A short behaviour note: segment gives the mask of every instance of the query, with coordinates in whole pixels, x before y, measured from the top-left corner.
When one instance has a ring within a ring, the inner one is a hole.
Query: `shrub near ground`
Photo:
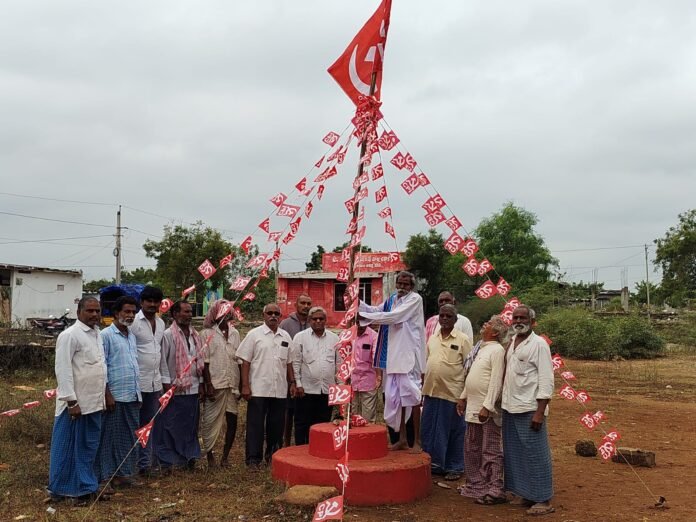
[[[664,348],[664,340],[658,335],[647,319],[634,315],[609,318],[601,318],[589,311],[580,308],[552,309],[539,318],[537,331],[547,335],[553,340],[553,350],[564,356],[581,359],[607,360],[618,356],[626,359],[637,358],[652,358],[660,355]]]

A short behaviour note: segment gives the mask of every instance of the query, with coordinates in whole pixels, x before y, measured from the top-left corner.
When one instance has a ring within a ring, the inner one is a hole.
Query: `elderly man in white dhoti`
[[[400,272],[396,279],[397,299],[388,306],[370,306],[361,301],[359,307],[360,325],[376,324],[388,327],[386,347],[386,377],[384,381],[385,400],[384,417],[387,425],[399,433],[399,440],[389,448],[393,450],[408,449],[405,423],[413,413],[415,441],[412,451],[420,453],[420,413],[422,378],[425,366],[424,345],[424,316],[422,299],[415,291],[415,276],[408,272]]]

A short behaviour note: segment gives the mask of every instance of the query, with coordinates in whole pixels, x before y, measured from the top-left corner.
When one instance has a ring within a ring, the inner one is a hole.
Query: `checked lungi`
[[[95,465],[95,472],[99,481],[109,480],[113,474],[118,477],[128,477],[136,473],[139,443],[136,448],[137,437],[135,431],[139,428],[140,408],[140,402],[122,402],[116,401],[114,410],[103,414],[101,438]]]
[[[465,469],[466,485],[461,491],[461,495],[473,498],[481,498],[487,495],[497,498],[504,498],[503,481],[503,452],[501,428],[490,418],[484,424],[474,423],[467,423],[465,442]]]
[[[503,436],[504,464],[504,489],[536,503],[549,501],[553,496],[552,462],[547,430],[546,420],[539,431],[532,430],[530,426],[534,412],[511,414],[503,409],[503,424],[502,428]]]
[[[80,416],[72,420],[66,408],[54,421],[51,443],[48,490],[52,495],[68,497],[77,497],[93,493],[98,490],[99,484],[94,471],[94,465],[99,444],[102,424],[102,411]]]
[[[432,473],[436,474],[461,473],[464,469],[464,442],[466,430],[466,424],[463,417],[459,416],[456,410],[456,403],[443,399],[425,396],[424,400],[421,425],[421,440],[423,450],[431,456]]]

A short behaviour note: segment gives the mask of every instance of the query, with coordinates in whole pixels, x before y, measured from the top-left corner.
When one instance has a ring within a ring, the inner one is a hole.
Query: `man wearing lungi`
[[[198,439],[199,397],[204,396],[203,377],[204,362],[203,357],[203,341],[191,325],[192,315],[192,305],[184,301],[178,301],[170,308],[173,322],[165,332],[162,341],[161,375],[164,391],[168,391],[172,385],[177,386],[168,407],[160,413],[161,431],[161,439],[157,449],[157,456],[164,471],[171,471],[171,467],[194,469],[196,461],[200,456],[200,447]]]
[[[527,305],[520,305],[513,311],[512,324],[514,335],[506,357],[506,369],[502,395],[503,423],[503,437],[505,489],[518,496],[511,504],[528,506],[528,515],[539,515],[551,513],[555,510],[549,503],[553,495],[552,464],[546,422],[549,401],[554,389],[554,376],[550,349],[546,341],[532,332],[535,325],[535,312]]]
[[[102,343],[97,326],[100,319],[100,304],[94,297],[85,297],[78,302],[77,322],[59,335],[56,345],[55,368],[57,383],[57,396],[51,444],[48,491],[55,499],[72,498],[84,506],[96,493],[99,486],[94,467],[102,425],[102,413],[105,408],[105,388],[107,381],[107,371]]]
[[[422,298],[414,291],[415,283],[415,276],[408,272],[400,272],[396,279],[397,297],[389,311],[384,311],[384,303],[378,306],[370,306],[361,301],[359,307],[360,325],[376,324],[388,326],[387,342],[384,417],[388,426],[399,431],[399,440],[389,447],[393,450],[401,450],[409,448],[405,424],[413,412],[415,439],[412,452],[421,452],[420,435],[420,413],[422,378],[425,367],[424,315]]]
[[[240,392],[240,363],[235,355],[240,343],[240,334],[232,324],[232,308],[230,302],[221,298],[211,305],[204,320],[204,329],[199,333],[204,343],[208,341],[207,348],[204,352],[204,369],[205,399],[202,405],[200,432],[202,443],[202,451],[206,456],[209,467],[213,467],[215,463],[213,448],[224,423],[226,427],[222,457],[219,464],[223,467],[227,467],[230,452],[236,436],[238,416],[238,399]],[[223,307],[230,308],[226,314]]]
[[[142,399],[139,383],[138,353],[136,338],[129,328],[135,317],[138,303],[133,297],[123,296],[118,298],[112,308],[114,316],[112,324],[100,333],[104,349],[107,368],[108,384],[106,390],[106,404],[107,412],[104,414],[100,444],[97,456],[96,469],[99,481],[108,481],[115,472],[116,475],[110,483],[114,486],[127,486],[136,484],[130,477],[136,472],[138,453],[133,450],[137,437],[135,432],[139,427],[140,410]]]

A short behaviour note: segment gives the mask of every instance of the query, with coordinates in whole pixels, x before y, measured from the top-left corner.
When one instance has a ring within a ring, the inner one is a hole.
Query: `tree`
[[[114,284],[114,279],[101,279],[97,280],[94,280],[83,282],[83,293],[96,293],[100,290],[98,289]]]
[[[366,252],[372,252],[373,250],[369,246],[362,244],[361,245],[357,245],[354,248],[355,251]],[[349,246],[349,242],[344,242],[343,244],[335,247],[332,251],[334,253],[339,253]]]
[[[510,283],[516,292],[547,281],[551,278],[553,269],[558,269],[558,261],[551,254],[542,237],[534,231],[534,227],[539,221],[533,213],[508,202],[501,211],[481,221],[475,231],[481,254],[491,262],[500,276]]]
[[[654,264],[662,268],[662,281],[661,285],[667,300],[672,306],[681,306],[686,299],[696,298],[696,209],[692,209],[679,215],[679,224],[669,228],[664,237],[655,240],[656,252]]]
[[[431,228],[427,234],[417,234],[410,237],[403,255],[403,261],[418,278],[425,282],[419,291],[424,301],[424,307],[427,315],[433,314],[437,307],[437,296],[445,287],[443,287],[445,262],[450,255],[444,248],[444,240],[441,234]]]
[[[157,285],[158,277],[157,270],[151,268],[139,267],[131,271],[123,270],[121,272],[121,283],[136,283]]]
[[[316,251],[311,254],[310,261],[305,264],[307,271],[314,270],[321,270],[322,266],[322,256],[325,252],[325,248],[321,245],[317,245]]]
[[[235,254],[235,258],[231,264],[218,270],[210,279],[213,289],[228,282],[229,274],[241,272],[246,261],[249,257],[239,249],[223,238],[220,232],[204,225],[200,221],[190,227],[179,225],[174,226],[168,225],[164,227],[164,237],[159,241],[149,240],[144,243],[143,247],[147,256],[156,260],[157,264],[157,272],[164,294],[175,298],[179,296],[182,290],[201,281],[202,277],[197,269],[204,260],[208,259],[217,268],[220,260],[231,253]]]

